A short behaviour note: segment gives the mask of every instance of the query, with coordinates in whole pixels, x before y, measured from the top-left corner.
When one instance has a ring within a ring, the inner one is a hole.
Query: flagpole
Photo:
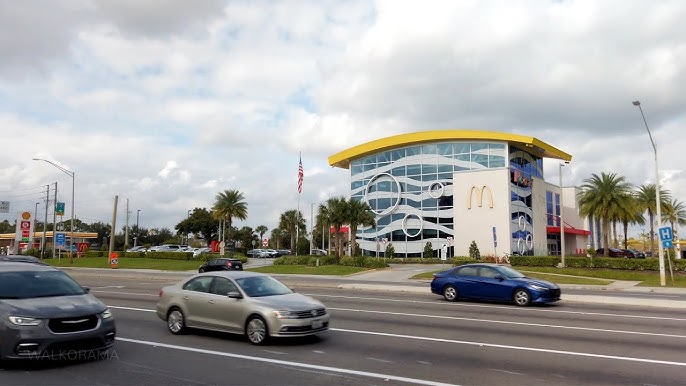
[[[294,248],[294,253],[296,257],[298,254],[297,245],[299,238],[299,214],[300,199],[302,188],[303,177],[302,158],[302,153],[300,150],[299,154],[299,158],[298,181],[298,196],[297,209],[295,221],[296,231],[296,236]]]

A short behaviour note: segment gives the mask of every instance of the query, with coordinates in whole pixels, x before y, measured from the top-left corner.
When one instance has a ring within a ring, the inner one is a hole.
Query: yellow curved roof
[[[453,140],[478,140],[506,142],[518,146],[534,155],[545,158],[553,158],[571,162],[572,156],[534,137],[508,133],[473,130],[434,130],[397,135],[372,141],[344,150],[329,157],[328,161],[330,166],[348,169],[352,160],[383,151],[401,147],[426,143]]]

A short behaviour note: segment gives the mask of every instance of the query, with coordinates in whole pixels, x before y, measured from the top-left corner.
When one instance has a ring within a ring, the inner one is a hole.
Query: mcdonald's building
[[[597,231],[586,219],[579,217],[576,200],[576,187],[562,188],[544,181],[543,158],[571,161],[570,155],[536,138],[517,134],[470,130],[442,130],[410,133],[374,140],[342,151],[329,157],[329,165],[349,170],[350,197],[367,202],[375,215],[376,226],[360,228],[354,237],[366,256],[385,250],[378,241],[386,239],[393,244],[397,256],[420,257],[429,241],[434,251],[447,248],[450,256],[468,256],[470,243],[475,240],[482,255],[499,255],[514,252],[526,255],[554,255],[560,253],[560,234],[565,236],[565,254],[583,253]],[[561,213],[564,225],[560,224]]]

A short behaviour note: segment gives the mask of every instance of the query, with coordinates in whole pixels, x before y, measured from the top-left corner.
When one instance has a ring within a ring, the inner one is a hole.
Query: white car
[[[210,253],[212,252],[211,248],[207,247],[202,247],[204,248],[195,248],[193,251],[193,257],[197,257],[201,255],[202,254]]]

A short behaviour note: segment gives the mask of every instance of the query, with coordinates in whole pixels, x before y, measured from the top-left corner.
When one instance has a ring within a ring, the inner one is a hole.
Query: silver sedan
[[[171,286],[164,287],[161,291],[156,308],[157,315],[166,322],[170,332],[176,335],[184,333],[189,328],[194,328],[244,334],[252,344],[264,344],[271,337],[299,337],[317,334],[328,330],[330,316],[325,306],[317,300],[294,292],[288,287],[271,276],[259,273],[244,271],[220,272],[198,274]]]

